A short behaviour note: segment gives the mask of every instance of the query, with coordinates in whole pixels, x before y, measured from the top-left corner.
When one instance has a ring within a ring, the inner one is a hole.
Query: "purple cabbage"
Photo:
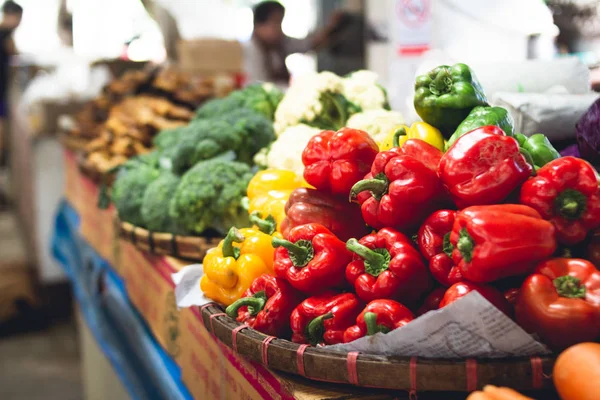
[[[576,136],[578,147],[581,157],[596,166],[600,165],[600,98],[595,101],[579,120],[576,125]]]
[[[567,147],[560,151],[560,155],[563,157],[570,156],[581,158],[581,156],[577,144],[574,144]]]

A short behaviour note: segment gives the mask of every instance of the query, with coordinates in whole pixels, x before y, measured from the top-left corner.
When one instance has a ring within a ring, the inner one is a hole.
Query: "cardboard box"
[[[313,400],[334,399],[389,400],[398,397],[387,391],[350,387],[312,381],[299,377],[281,374],[267,369],[259,364],[245,359],[220,342],[205,329],[198,307],[180,309],[182,333],[182,353],[178,361],[182,371],[182,379],[195,399],[257,400],[261,399],[280,400]]]
[[[80,174],[80,180],[79,207],[78,211],[81,219],[80,231],[85,240],[95,249],[98,254],[114,266],[114,245],[116,232],[115,227],[115,222],[116,210],[113,205],[104,210],[97,207],[98,198],[100,190],[99,186],[86,176]]]
[[[180,316],[175,302],[174,285],[170,274],[177,272],[176,267],[169,263],[168,258],[156,256],[141,252],[132,244],[123,240],[118,240],[119,258],[116,264],[118,273],[123,277],[129,299],[145,320],[156,339],[167,352],[177,362],[181,352],[181,337]]]
[[[271,371],[259,364],[245,359],[220,342],[207,331],[201,318],[198,307],[177,310],[174,294],[174,285],[171,279],[171,274],[183,268],[188,262],[168,257],[154,256],[139,250],[129,242],[118,240],[119,253],[115,266],[124,278],[128,295],[131,301],[147,323],[156,339],[174,359],[181,368],[182,379],[195,399],[257,400],[261,399],[284,400],[294,399],[299,400],[340,399],[388,400],[392,398],[389,394],[382,394],[376,390],[337,386],[284,375]]]
[[[181,343],[184,350],[180,358],[180,363],[182,370],[182,378],[194,398],[201,399],[257,399],[292,399],[282,388],[276,378],[265,369],[259,370],[248,362],[238,357],[209,334],[204,326],[197,308],[187,308],[180,311],[182,323],[182,339]]]
[[[207,75],[211,75],[219,73],[230,73],[235,74],[243,72],[243,52],[242,45],[237,41],[208,38],[206,39],[183,40],[178,43],[178,48],[179,66],[185,71],[203,73]]]

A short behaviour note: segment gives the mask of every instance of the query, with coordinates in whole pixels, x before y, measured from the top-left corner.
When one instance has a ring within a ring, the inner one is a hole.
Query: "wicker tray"
[[[477,360],[419,359],[415,357],[391,357],[354,353],[345,354],[324,349],[299,345],[283,339],[267,336],[236,322],[225,314],[223,308],[213,302],[200,308],[201,318],[207,329],[223,343],[241,355],[258,362],[269,368],[302,376],[314,380],[368,387],[411,391],[411,394],[423,391],[471,391],[481,388],[487,384],[511,387],[521,391],[547,389],[552,387],[551,373],[554,362],[554,357],[538,357],[491,360]]]
[[[224,238],[218,237],[209,238],[197,236],[186,236],[174,235],[170,233],[162,233],[152,232],[142,228],[133,225],[127,222],[117,221],[118,231],[118,235],[138,248],[143,251],[155,254],[176,257],[201,262],[209,249],[215,247]]]

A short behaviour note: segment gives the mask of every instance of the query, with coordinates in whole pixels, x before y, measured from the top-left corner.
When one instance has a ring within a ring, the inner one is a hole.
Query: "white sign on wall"
[[[431,0],[395,0],[394,5],[392,32],[392,38],[394,47],[400,56],[418,56],[429,49],[431,44],[431,27],[432,23],[431,12]]]

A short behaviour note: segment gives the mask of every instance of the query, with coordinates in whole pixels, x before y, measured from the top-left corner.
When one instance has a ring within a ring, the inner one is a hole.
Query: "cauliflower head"
[[[349,102],[353,104],[363,111],[382,109],[389,109],[387,94],[383,87],[378,84],[378,75],[372,71],[364,70],[360,70],[350,74],[343,79],[343,94]]]
[[[363,130],[370,134],[373,139],[378,143],[384,140],[389,135],[391,131],[396,129],[399,125],[403,125],[405,122],[401,113],[394,111],[390,111],[382,109],[376,109],[355,114],[347,121],[347,126],[351,128]]]
[[[304,167],[302,160],[302,153],[311,138],[323,130],[303,124],[288,127],[267,149],[257,154],[255,162],[268,168],[291,170],[300,176],[303,176]]]
[[[342,95],[343,87],[343,82],[342,78],[330,72],[325,71],[320,73],[301,76],[293,82],[276,109],[274,125],[276,134],[280,135],[289,127],[304,124],[323,129],[339,129],[345,122],[347,118],[345,107],[346,102]]]

